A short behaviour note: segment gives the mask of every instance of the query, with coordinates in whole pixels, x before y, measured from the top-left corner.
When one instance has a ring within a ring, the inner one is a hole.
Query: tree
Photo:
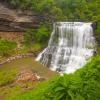
[[[48,42],[49,36],[49,32],[48,28],[44,25],[42,25],[37,29],[29,29],[25,32],[24,37],[24,43],[28,48],[29,46],[32,51],[32,45],[35,44],[39,44],[43,46],[47,44]]]
[[[35,39],[36,42],[41,44],[44,45],[42,44],[47,44],[48,42],[49,37],[50,33],[49,35],[49,30],[46,28],[48,27],[46,27],[44,25],[40,26],[40,27],[37,31],[36,35],[34,36],[36,36]]]
[[[49,14],[50,18],[48,19],[51,19],[53,22],[62,21],[68,18],[63,14],[63,13],[62,9],[58,8],[55,6],[50,10]]]
[[[32,29],[29,29],[25,32],[24,37],[24,43],[26,46],[32,48],[30,47],[34,44],[32,43],[35,43],[35,38],[36,30]]]
[[[11,4],[15,7],[18,7],[23,9],[27,8],[30,4],[31,0],[11,0],[10,3]]]
[[[53,0],[40,0],[42,1],[38,0],[32,0],[31,2],[31,6],[33,10],[43,14],[44,12],[48,12],[51,8],[54,2]]]

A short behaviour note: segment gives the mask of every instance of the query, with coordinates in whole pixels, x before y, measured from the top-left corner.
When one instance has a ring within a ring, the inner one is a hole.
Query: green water
[[[50,69],[46,67],[45,67],[38,62],[35,61],[35,58],[31,57],[27,57],[29,58],[24,58],[15,60],[9,63],[7,63],[3,65],[0,66],[0,70],[7,70],[8,71],[13,69],[18,70],[22,70],[26,69],[24,70],[30,69],[38,73],[40,74],[38,75],[46,76],[44,77],[50,78],[56,75],[58,73],[50,71]]]

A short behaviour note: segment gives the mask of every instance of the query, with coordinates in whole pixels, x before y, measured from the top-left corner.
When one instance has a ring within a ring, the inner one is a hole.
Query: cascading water
[[[41,52],[38,56],[36,60],[36,61],[40,61],[44,66],[48,66],[51,70],[60,72],[61,73],[72,73],[83,66],[85,64],[86,64],[88,58],[90,58],[93,54],[94,48],[93,50],[94,42],[93,31],[91,25],[91,23],[75,22],[59,22],[54,24],[54,28],[49,41],[48,47]]]

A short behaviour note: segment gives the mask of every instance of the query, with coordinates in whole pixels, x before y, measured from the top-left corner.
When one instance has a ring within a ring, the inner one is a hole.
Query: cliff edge
[[[22,11],[18,9],[11,9],[7,7],[9,6],[4,5],[1,1],[0,4],[0,31],[8,32],[12,31],[10,32],[14,31],[18,32],[16,31],[24,31],[29,28],[37,28],[39,25],[39,15],[35,13],[32,11],[26,10]]]

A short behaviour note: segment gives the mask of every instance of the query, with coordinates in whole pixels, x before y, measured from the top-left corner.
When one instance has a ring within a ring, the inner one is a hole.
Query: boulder
[[[15,80],[17,82],[21,82],[34,81],[42,81],[46,80],[41,77],[36,73],[30,70],[24,70],[20,72],[17,76]]]

